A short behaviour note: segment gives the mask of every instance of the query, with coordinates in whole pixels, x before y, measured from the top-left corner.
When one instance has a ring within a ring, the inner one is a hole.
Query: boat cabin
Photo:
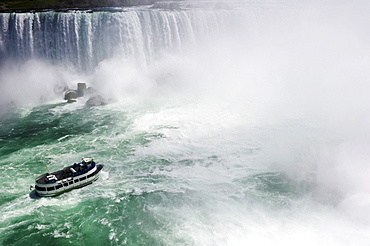
[[[96,165],[96,164],[92,158],[83,158],[81,163],[74,163],[74,164],[63,169],[52,173],[47,173],[40,176],[36,179],[36,183],[43,184],[53,183],[57,183],[57,181],[62,180],[81,175],[88,172],[89,170],[93,169]]]

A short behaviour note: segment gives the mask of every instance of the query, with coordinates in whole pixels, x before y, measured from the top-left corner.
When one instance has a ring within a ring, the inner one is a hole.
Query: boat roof
[[[48,183],[53,180],[58,181],[58,180],[62,180],[70,177],[75,176],[82,174],[86,170],[86,166],[91,163],[93,162],[93,158],[88,157],[90,158],[82,158],[82,162],[78,163],[74,163],[73,165],[69,166],[57,171],[50,173],[46,173],[36,178],[36,182],[40,184],[46,184]],[[49,182],[46,181],[46,179],[49,180]]]

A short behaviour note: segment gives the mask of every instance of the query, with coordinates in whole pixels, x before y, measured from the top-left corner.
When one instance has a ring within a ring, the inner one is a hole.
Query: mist
[[[14,108],[63,102],[63,91],[67,88],[74,88],[78,82],[85,82],[112,103],[95,111],[107,111],[106,115],[119,111],[124,115],[122,122],[131,126],[124,133],[118,120],[110,125],[113,133],[101,136],[102,148],[110,148],[110,142],[121,143],[138,133],[151,133],[166,136],[133,146],[132,157],[136,161],[147,157],[168,160],[175,166],[153,171],[177,181],[170,184],[195,201],[172,207],[166,204],[152,205],[152,213],[173,223],[174,230],[180,234],[192,235],[191,243],[199,245],[244,245],[249,242],[258,245],[295,245],[299,243],[307,245],[330,245],[367,244],[370,201],[369,163],[370,85],[370,29],[369,4],[364,1],[303,1],[305,2],[277,1],[184,1],[180,6],[184,9],[129,9],[125,12],[105,13],[58,13],[66,23],[88,23],[88,28],[77,29],[77,24],[63,30],[60,25],[55,39],[38,40],[34,32],[5,32],[8,23],[3,15],[0,43],[0,108]],[[288,192],[277,195],[256,194],[258,182],[248,182],[264,175],[274,175],[292,186]],[[18,18],[26,21],[19,30],[26,30],[38,15],[31,17],[25,15]],[[73,104],[84,108],[84,98]],[[49,52],[37,44],[37,40],[50,48]],[[16,43],[13,50],[7,48],[12,42]],[[54,17],[50,12],[44,19]],[[73,52],[80,46],[78,56]],[[77,42],[63,42],[71,39]]]
[[[145,73],[154,86],[152,92],[177,100],[194,100],[198,106],[196,115],[224,130],[233,128],[241,137],[233,136],[242,143],[247,137],[247,133],[254,129],[258,132],[260,144],[263,153],[260,162],[269,169],[280,171],[297,182],[297,189],[308,189],[314,201],[332,206],[339,212],[361,221],[370,221],[365,212],[370,205],[368,173],[370,160],[366,150],[369,146],[369,74],[369,19],[364,13],[369,7],[367,3],[331,3],[312,3],[271,6],[263,8],[257,7],[246,10],[246,18],[244,22],[216,35],[197,46],[189,46],[182,54],[171,54],[153,62],[146,68]],[[213,112],[209,112],[209,99],[213,102]],[[185,121],[190,121],[198,118],[190,116]],[[259,128],[263,126],[267,129],[259,132]]]
[[[271,1],[260,3],[245,1],[231,1],[243,6],[240,10],[219,16],[220,20],[216,21],[218,28],[212,28],[210,20],[205,27],[195,27],[201,24],[196,16],[201,14],[196,10],[190,13],[194,19],[187,28],[190,33],[182,33],[183,38],[165,42],[166,46],[160,47],[155,43],[150,46],[151,51],[142,53],[139,49],[148,45],[140,38],[144,34],[141,29],[135,30],[142,46],[126,46],[125,48],[139,51],[137,57],[115,47],[110,47],[117,50],[113,56],[103,59],[91,70],[84,71],[72,66],[68,60],[51,61],[29,57],[22,63],[13,63],[11,59],[2,58],[1,81],[0,87],[3,94],[0,105],[14,104],[19,106],[62,99],[64,89],[74,87],[77,82],[84,82],[98,89],[104,97],[116,100],[123,100],[133,97],[142,100],[164,98],[179,100],[198,100],[199,104],[211,98],[219,102],[234,113],[239,122],[234,121],[233,125],[284,125],[294,121],[310,130],[312,134],[292,132],[303,137],[294,137],[291,143],[284,144],[295,146],[295,141],[306,143],[303,138],[314,138],[315,145],[330,145],[333,151],[345,151],[340,145],[358,145],[357,141],[364,142],[370,133],[368,129],[370,100],[368,95],[370,72],[368,68],[370,61],[368,56],[370,37],[368,32],[370,20],[365,13],[369,6],[363,2],[349,3],[344,1],[339,3],[330,1],[323,3],[314,2],[294,3],[290,1]],[[214,12],[224,12],[224,5],[212,5],[207,10],[211,16]],[[336,160],[325,156],[322,166],[328,166]],[[324,179],[318,174],[318,182],[330,186]],[[326,168],[319,167],[321,163],[316,163],[316,168],[331,172]],[[333,180],[344,180],[339,176],[349,172],[345,171]],[[343,177],[351,182],[354,177]],[[362,172],[359,163],[358,174]],[[334,148],[332,142],[336,143]]]

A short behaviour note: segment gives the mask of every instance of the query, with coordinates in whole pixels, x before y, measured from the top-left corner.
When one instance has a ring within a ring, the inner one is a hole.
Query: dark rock
[[[86,83],[78,83],[77,86],[78,87],[77,92],[77,96],[79,97],[83,97],[86,91]]]
[[[77,96],[77,91],[75,90],[67,90],[65,93],[64,100],[68,100],[75,99],[79,96]]]
[[[99,95],[98,95],[90,97],[86,102],[86,105],[91,106],[100,106],[108,104],[106,100],[101,96]]]

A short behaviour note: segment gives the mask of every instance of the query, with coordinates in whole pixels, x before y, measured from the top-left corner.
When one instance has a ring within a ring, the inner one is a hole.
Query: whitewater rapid
[[[1,184],[3,192],[0,196],[0,245],[8,245],[315,245],[367,245],[370,239],[369,146],[369,49],[369,5],[365,2],[329,1],[325,3],[280,1],[253,2],[223,1],[208,7],[192,2],[180,9],[131,8],[120,11],[88,11],[13,13],[0,13],[0,155]],[[52,198],[33,199],[29,194],[29,185],[47,168],[52,171],[77,161],[84,156],[92,156],[98,164],[105,164],[101,179],[89,186]],[[79,82],[84,82],[98,90],[111,103],[102,107],[87,107],[85,97],[72,104],[65,104],[62,99],[65,87],[74,87]]]

